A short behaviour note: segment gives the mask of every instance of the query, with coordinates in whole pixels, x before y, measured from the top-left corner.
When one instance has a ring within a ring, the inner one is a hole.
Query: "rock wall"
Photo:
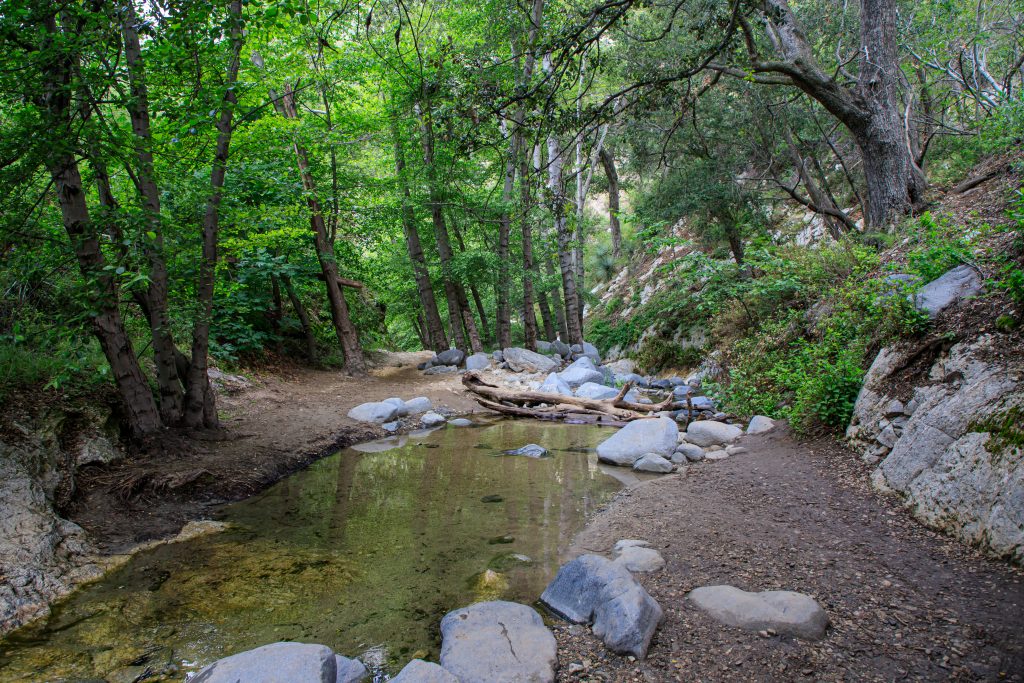
[[[114,435],[105,428],[110,414],[97,410],[71,413],[50,407],[36,414],[3,415],[0,442],[0,635],[48,613],[51,602],[67,594],[77,585],[103,573],[83,528],[59,516],[56,510],[69,501],[74,491],[74,473],[78,466],[94,462],[107,462],[121,456]]]
[[[978,338],[922,353],[922,347],[910,345],[882,349],[867,373],[847,435],[852,445],[862,450],[865,462],[878,465],[872,477],[875,487],[900,494],[915,516],[930,527],[943,530],[1018,564],[1024,564],[1024,453],[1020,444],[1024,433],[1024,353],[1007,347],[1000,335],[983,335]]]

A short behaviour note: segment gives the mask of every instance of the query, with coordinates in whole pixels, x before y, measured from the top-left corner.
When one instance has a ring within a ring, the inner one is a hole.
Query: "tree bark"
[[[414,273],[421,305],[425,320],[425,337],[429,338],[430,347],[436,352],[446,351],[449,347],[437,305],[419,234],[416,225],[415,215],[405,171],[405,160],[403,146],[400,137],[397,118],[392,117],[392,134],[394,141],[396,176],[399,183],[402,208],[402,223],[407,249]]]
[[[421,112],[423,135],[424,162],[427,168],[429,201],[437,246],[444,274],[444,281],[451,325],[452,337],[458,347],[465,351],[468,343],[472,352],[482,351],[482,346],[463,285],[460,281],[456,280],[451,270],[453,255],[444,211],[443,200],[436,171],[434,141],[431,106],[429,99],[425,98]]]
[[[281,281],[294,311],[300,322],[306,345],[308,359],[312,365],[318,363],[317,345],[308,314],[293,286],[290,277],[282,274]]]
[[[551,208],[557,243],[558,256],[564,295],[565,321],[569,344],[583,344],[578,305],[579,300],[576,288],[576,274],[573,261],[572,246],[572,236],[566,221],[565,208],[564,182],[562,176],[563,153],[556,136],[552,135],[548,137],[548,162],[549,180],[548,185],[551,198]]]
[[[317,255],[326,286],[332,319],[337,337],[345,358],[345,370],[352,375],[363,375],[366,371],[366,363],[359,340],[359,333],[352,321],[342,287],[333,242],[328,232],[323,213],[317,194],[315,180],[309,169],[308,154],[304,146],[295,138],[293,146],[302,183],[307,196],[307,202]],[[284,96],[279,100],[282,113],[288,119],[297,119],[298,114],[293,91],[286,83]]]
[[[184,396],[175,363],[177,349],[172,335],[168,307],[168,273],[163,253],[164,245],[161,214],[160,193],[155,177],[146,74],[137,27],[138,21],[134,0],[128,0],[124,7],[125,16],[122,28],[130,94],[127,107],[134,136],[138,168],[136,172],[149,234],[143,240],[149,265],[149,281],[147,293],[150,327],[160,400],[160,412],[164,424],[171,425],[181,422]]]
[[[526,153],[522,143],[519,151],[520,205],[523,265],[523,289],[522,312],[524,331],[524,347],[536,352],[538,336],[537,322],[534,306],[534,280],[538,273],[533,251],[532,225],[529,214],[533,203],[533,196]],[[544,299],[544,304],[546,308],[546,299]]]
[[[233,0],[230,4],[232,53],[227,70],[224,94],[217,126],[218,132],[211,175],[210,188],[203,219],[203,245],[197,287],[198,310],[194,326],[184,411],[184,426],[191,428],[215,428],[219,426],[215,405],[215,394],[208,379],[208,354],[210,325],[212,313],[219,228],[219,209],[222,198],[231,138],[233,113],[237,105],[235,92],[243,40],[242,27],[242,0]]]
[[[511,346],[510,296],[511,284],[509,280],[509,260],[511,223],[510,210],[516,174],[516,165],[520,141],[520,122],[515,122],[512,130],[508,137],[508,146],[504,166],[502,194],[502,211],[499,219],[498,240],[496,254],[498,262],[496,289],[496,340],[499,348],[507,348]],[[507,126],[503,118],[499,129],[507,133]]]
[[[559,286],[550,290],[551,300],[551,307],[554,312],[555,321],[557,328],[554,335],[559,338],[565,340],[569,338],[566,321],[565,310]],[[545,257],[545,267],[548,278],[554,279],[556,271],[551,255],[550,254]]]
[[[867,189],[866,224],[874,228],[884,228],[901,219],[922,201],[925,182],[923,174],[914,162],[906,138],[898,102],[899,70],[895,37],[896,23],[896,0],[860,0],[860,70],[856,87],[849,90],[822,70],[787,0],[766,0],[765,5],[772,39],[784,62],[764,62],[753,55],[755,72],[774,72],[788,76],[792,83],[816,100],[849,130],[861,153]]]
[[[619,219],[620,199],[619,181],[613,154],[606,148],[602,148],[599,153],[599,157],[606,175],[609,186],[609,227],[613,248],[613,256],[617,258],[621,255],[621,231]]]
[[[92,329],[108,362],[124,409],[129,432],[136,439],[147,437],[161,429],[160,414],[124,326],[119,309],[119,288],[113,275],[107,270],[98,232],[91,220],[79,168],[71,145],[49,144],[43,146],[45,155],[44,162],[53,182],[65,229],[69,236],[83,277],[89,286],[91,302],[96,314],[92,316]],[[44,75],[44,92],[37,103],[49,118],[51,129],[62,132],[60,140],[65,143],[73,139],[70,95],[74,58],[71,54],[58,54],[49,59]],[[62,41],[55,16],[51,15],[44,19],[45,49]]]

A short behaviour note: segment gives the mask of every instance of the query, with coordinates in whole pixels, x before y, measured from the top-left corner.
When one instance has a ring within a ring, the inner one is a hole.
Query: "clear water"
[[[394,672],[412,657],[436,657],[439,647],[438,620],[448,611],[477,600],[499,598],[532,603],[558,569],[558,559],[587,518],[620,487],[591,450],[610,433],[600,427],[517,420],[502,420],[472,428],[448,428],[342,451],[281,482],[254,498],[224,507],[218,517],[232,526],[225,532],[147,551],[58,606],[49,620],[0,640],[0,681],[175,680],[220,657],[276,640],[324,643],[343,655],[377,657],[382,670]],[[499,454],[530,442],[545,445],[554,455],[540,460]]]

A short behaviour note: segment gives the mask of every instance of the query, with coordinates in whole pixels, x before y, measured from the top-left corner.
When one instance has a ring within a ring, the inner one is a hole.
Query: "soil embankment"
[[[720,461],[693,465],[684,476],[672,475],[626,490],[578,536],[571,555],[587,552],[608,553],[618,538],[648,539],[668,563],[659,573],[636,575],[665,610],[665,618],[643,663],[610,654],[585,628],[558,624],[560,681],[913,680],[1024,680],[1024,573],[1001,562],[990,560],[946,536],[924,529],[891,499],[879,496],[869,485],[869,469],[831,439],[801,444],[783,430],[743,440],[749,452]],[[774,635],[748,632],[719,624],[687,604],[685,594],[698,586],[729,583],[745,590],[793,590],[813,595],[828,612],[832,626],[826,639],[812,643]]]

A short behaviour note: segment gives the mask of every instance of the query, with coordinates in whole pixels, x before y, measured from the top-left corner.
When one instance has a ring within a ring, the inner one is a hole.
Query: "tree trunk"
[[[620,195],[618,176],[613,156],[608,149],[602,148],[599,153],[599,157],[606,175],[609,186],[609,226],[613,248],[613,256],[617,258],[621,255],[621,232],[619,219]]]
[[[576,274],[573,261],[572,246],[572,236],[566,222],[565,209],[564,183],[562,176],[562,151],[556,136],[548,136],[548,153],[549,189],[551,196],[551,208],[557,243],[558,256],[564,295],[565,321],[568,338],[566,342],[570,344],[583,344],[578,305],[579,298],[576,288]]]
[[[496,289],[496,340],[499,348],[507,348],[511,346],[510,295],[511,284],[509,280],[509,259],[511,223],[510,210],[516,173],[516,166],[520,137],[519,125],[517,122],[508,138],[508,146],[504,167],[504,177],[502,191],[502,210],[499,220],[498,241],[496,253],[498,263]],[[503,132],[507,132],[507,126],[503,118],[500,127]]]
[[[316,339],[306,310],[295,290],[289,276],[285,275],[281,275],[281,281],[285,288],[286,293],[300,323],[303,333],[306,345],[308,361],[312,364],[316,364],[318,360]]]
[[[524,331],[524,347],[536,352],[538,335],[536,315],[534,308],[534,280],[538,273],[533,252],[532,225],[529,213],[532,207],[533,197],[525,148],[521,143],[519,152],[520,186],[520,204],[523,264],[523,289],[522,312]],[[546,305],[546,297],[542,305],[542,312]]]
[[[310,220],[318,259],[325,281],[334,329],[345,358],[345,370],[352,375],[363,375],[366,371],[366,363],[359,340],[359,333],[351,319],[348,306],[339,279],[339,271],[332,241],[328,232],[321,205],[317,196],[315,180],[310,172],[307,151],[296,138],[293,146],[302,183],[307,196],[307,202],[310,212]],[[298,114],[293,91],[286,83],[284,96],[280,99],[280,109],[286,118],[297,119]]]
[[[242,0],[233,0],[230,4],[232,53],[227,70],[226,87],[217,124],[218,132],[211,175],[210,190],[203,218],[203,245],[197,287],[198,311],[194,326],[184,412],[184,425],[190,428],[215,428],[219,426],[215,405],[215,394],[208,380],[208,348],[210,324],[212,313],[219,226],[219,209],[222,198],[232,131],[232,120],[237,101],[235,93],[243,39],[242,28]]]
[[[437,305],[419,234],[416,225],[415,214],[405,172],[405,160],[403,146],[400,138],[397,118],[392,116],[392,133],[394,141],[396,176],[400,186],[402,210],[402,223],[407,249],[412,266],[422,309],[425,319],[425,337],[429,338],[430,347],[437,353],[448,349],[448,342]]]
[[[106,267],[98,233],[91,221],[78,164],[71,146],[43,145],[45,156],[44,161],[54,185],[65,229],[69,236],[84,280],[89,284],[91,302],[96,314],[92,316],[93,331],[109,364],[124,409],[129,430],[133,438],[142,438],[157,432],[161,426],[160,415],[120,315],[118,284]],[[75,60],[69,53],[50,58],[44,72],[45,93],[36,104],[48,115],[51,130],[62,131],[61,142],[73,140],[70,92],[72,69]],[[45,18],[46,42],[52,45],[61,40],[55,17],[51,15]]]
[[[437,246],[444,274],[444,281],[453,338],[457,347],[466,352],[468,340],[470,350],[474,352],[482,351],[482,346],[462,283],[456,280],[451,270],[453,256],[447,224],[444,214],[443,197],[439,187],[434,158],[434,139],[430,101],[425,99],[421,114],[423,134],[424,162],[427,168],[429,201]]]
[[[159,189],[156,185],[145,69],[137,27],[138,21],[134,0],[129,0],[125,5],[125,17],[122,28],[125,47],[125,56],[131,97],[127,106],[134,136],[138,168],[136,172],[149,234],[143,240],[149,265],[149,281],[147,294],[149,314],[148,318],[152,340],[160,399],[160,411],[164,425],[178,424],[182,418],[183,394],[175,364],[177,349],[171,331],[168,309],[168,274],[163,252],[164,247]]]
[[[559,286],[550,290],[551,300],[551,307],[554,312],[555,321],[557,328],[554,334],[564,341],[569,338],[567,327],[564,307]],[[545,257],[545,263],[546,273],[549,279],[554,279],[556,271],[551,255],[550,254]]]

